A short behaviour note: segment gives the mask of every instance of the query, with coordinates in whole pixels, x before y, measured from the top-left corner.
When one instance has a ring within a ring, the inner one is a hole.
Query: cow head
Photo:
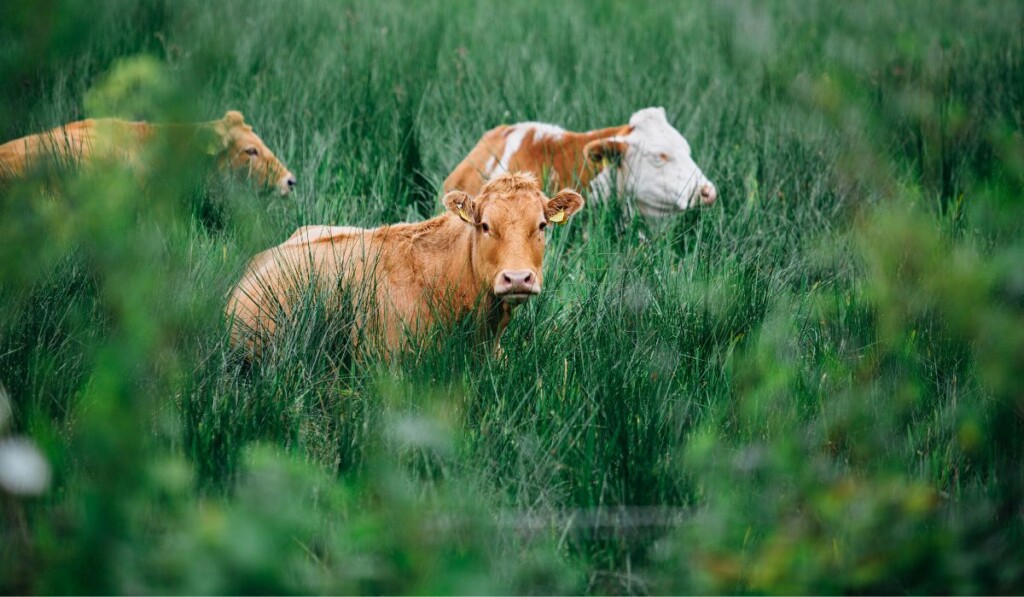
[[[609,195],[613,187],[621,194],[627,194],[635,198],[641,212],[650,216],[662,216],[700,205],[714,204],[718,191],[693,160],[688,142],[668,121],[663,107],[639,110],[630,118],[628,135],[597,139],[584,147],[586,158],[600,170],[590,185],[598,195]]]
[[[283,196],[291,192],[296,183],[295,177],[276,157],[273,153],[253,131],[251,126],[245,124],[243,116],[239,111],[228,111],[223,119],[211,123],[215,136],[209,148],[210,153],[216,156],[219,167],[245,173],[266,188],[274,188]]]
[[[542,291],[542,263],[547,233],[557,224],[563,224],[584,205],[581,195],[567,188],[550,199],[544,196],[535,177],[528,173],[514,173],[503,175],[488,182],[474,199],[462,191],[452,191],[445,195],[444,202],[447,208],[462,219],[465,225],[473,228],[472,235],[471,261],[475,276],[496,298],[511,304],[519,304]]]

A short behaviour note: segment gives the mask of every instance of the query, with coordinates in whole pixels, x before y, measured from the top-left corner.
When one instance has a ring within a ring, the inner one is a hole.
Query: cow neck
[[[448,262],[446,283],[457,303],[459,317],[477,307],[477,315],[482,329],[489,338],[499,337],[501,332],[508,323],[511,315],[511,307],[488,291],[487,286],[477,279],[472,259],[474,247],[474,228],[466,225],[459,217],[449,213],[442,216],[445,220],[446,229],[451,230],[453,237],[452,243],[439,252]]]
[[[424,281],[437,289],[439,298],[446,295],[456,303],[450,306],[461,312],[467,311],[473,307],[479,295],[479,287],[473,274],[472,259],[472,240],[473,228],[452,213],[445,213],[435,218],[413,225],[419,228],[419,242],[415,242],[416,261],[424,266],[421,275]]]
[[[152,123],[141,121],[126,121],[118,119],[99,119],[93,123],[106,123],[130,132],[132,142],[144,144],[151,142],[154,138],[173,139],[179,143],[184,142],[190,150],[205,152],[210,140],[205,137],[200,137],[202,133],[208,131],[212,138],[221,138],[216,128],[217,121],[194,123]]]
[[[221,136],[216,127],[219,121],[197,123],[169,123],[153,124],[142,122],[131,124],[139,126],[140,134],[146,136],[152,136],[158,132],[177,139],[182,139],[198,145],[202,148],[203,140],[199,137],[202,133],[207,132],[218,140]]]
[[[629,134],[631,130],[629,125],[624,125],[585,132],[567,134],[565,142],[570,146],[566,147],[566,154],[577,156],[577,171],[567,180],[574,180],[578,178],[580,186],[579,190],[588,189],[594,178],[601,172],[600,168],[589,161],[584,154],[584,149],[587,144],[596,140],[609,138],[618,136],[623,137]]]
[[[486,293],[482,308],[483,322],[482,329],[486,334],[485,338],[488,339],[500,340],[501,334],[507,326],[511,318],[512,308],[508,303],[499,299],[490,293]]]
[[[158,131],[177,135],[191,135],[195,134],[201,130],[207,130],[216,132],[215,125],[217,121],[210,122],[190,123],[159,123],[157,124],[142,122],[131,123],[154,132]]]
[[[454,320],[473,312],[485,337],[497,338],[510,319],[511,307],[496,297],[477,279],[472,260],[474,229],[450,212],[422,222],[388,227],[390,233],[407,234],[413,239],[410,248],[419,267],[418,276],[424,285],[434,288],[434,299],[445,306]]]

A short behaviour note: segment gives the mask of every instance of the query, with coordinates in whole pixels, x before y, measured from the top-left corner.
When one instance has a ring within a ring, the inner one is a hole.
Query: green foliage
[[[1024,9],[1013,2],[717,3],[699,6],[594,2],[492,4],[471,2],[149,2],[60,0],[45,12],[28,0],[0,6],[0,134],[5,140],[91,115],[173,122],[215,119],[236,108],[300,180],[287,199],[259,195],[246,183],[197,168],[178,138],[157,139],[138,170],[109,164],[81,170],[59,160],[0,190],[0,461],[28,467],[0,471],[0,586],[6,592],[63,593],[983,593],[1020,593],[1024,584],[1024,432],[1024,102]],[[374,225],[438,213],[440,184],[486,129],[503,122],[544,120],[580,130],[620,123],[648,105],[663,105],[720,191],[720,204],[656,223],[631,217],[627,197],[588,207],[549,237],[544,293],[517,311],[498,355],[476,341],[471,320],[435,332],[429,349],[385,360],[351,354],[353,313],[333,310],[313,292],[280,339],[249,363],[228,347],[223,300],[249,258],[305,224]],[[10,480],[16,472],[46,486],[40,495]]]
[[[132,120],[149,120],[155,115],[147,113],[157,106],[166,105],[173,92],[172,82],[165,72],[162,63],[150,56],[137,56],[116,62],[110,72],[85,94],[83,101],[86,113],[91,117],[98,118],[112,116]]]

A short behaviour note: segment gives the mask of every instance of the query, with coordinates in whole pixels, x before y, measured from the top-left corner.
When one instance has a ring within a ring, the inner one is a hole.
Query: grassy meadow
[[[125,168],[53,169],[0,188],[0,468],[0,545],[0,591],[25,593],[1021,593],[1024,582],[1024,7],[1015,1],[715,2],[710,3],[394,1],[5,0],[0,15],[0,142],[90,116],[163,121],[213,120],[236,108],[300,181],[289,198],[257,194],[247,183],[196,169],[172,144],[155,147],[148,180]],[[519,309],[503,338],[501,357],[475,340],[471,321],[436,331],[431,348],[386,362],[353,358],[345,341],[352,314],[327,312],[315,299],[270,351],[248,364],[228,347],[223,301],[249,258],[307,224],[372,226],[440,214],[441,183],[488,128],[533,119],[580,131],[625,123],[635,110],[662,105],[720,194],[718,204],[654,223],[631,215],[630,196],[588,206],[548,237],[544,293]],[[38,453],[42,487],[24,488],[4,480]]]

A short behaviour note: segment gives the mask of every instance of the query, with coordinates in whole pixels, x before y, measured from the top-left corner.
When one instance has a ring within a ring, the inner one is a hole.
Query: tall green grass
[[[1024,575],[1022,421],[1024,414],[1024,201],[1024,9],[1014,2],[684,3],[283,2],[58,1],[48,10],[17,0],[0,7],[0,136],[5,140],[88,116],[205,121],[237,108],[300,181],[288,199],[257,195],[247,184],[197,170],[172,142],[156,148],[151,176],[113,168],[57,170],[0,189],[0,388],[0,439],[27,436],[44,455],[53,473],[45,493],[31,497],[0,487],[0,585],[6,592],[429,592],[705,593],[710,592],[1020,592]],[[588,206],[549,238],[543,294],[517,312],[497,354],[476,342],[471,320],[437,331],[428,349],[386,360],[351,358],[346,341],[350,313],[332,313],[314,299],[272,351],[249,363],[229,348],[222,305],[248,259],[306,224],[376,225],[438,214],[441,182],[487,129],[502,123],[539,119],[579,130],[619,124],[651,104],[663,106],[720,192],[719,204],[657,223],[631,217],[627,197]]]

